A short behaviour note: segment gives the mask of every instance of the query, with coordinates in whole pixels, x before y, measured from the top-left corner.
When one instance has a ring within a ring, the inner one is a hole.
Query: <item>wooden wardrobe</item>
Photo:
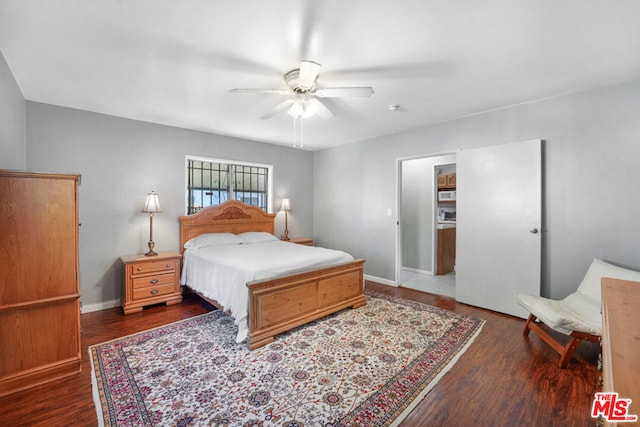
[[[80,340],[80,311],[78,265],[78,194],[79,176],[35,173],[0,170],[0,396],[22,390],[80,372],[81,363]]]

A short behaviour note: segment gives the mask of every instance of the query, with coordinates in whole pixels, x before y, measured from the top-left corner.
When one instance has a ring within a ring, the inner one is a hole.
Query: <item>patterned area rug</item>
[[[192,425],[221,426],[388,426],[400,422],[453,364],[480,331],[484,321],[411,301],[392,299],[368,292],[366,306],[355,310],[348,309],[278,336],[274,343],[249,352],[245,344],[235,344],[236,331],[231,318],[219,310],[158,328],[90,347],[94,396],[100,424],[109,426]]]

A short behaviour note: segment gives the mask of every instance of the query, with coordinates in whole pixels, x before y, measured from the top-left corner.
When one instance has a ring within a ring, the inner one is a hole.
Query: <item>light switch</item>
[[[387,208],[386,213],[388,217],[391,217],[392,215],[392,210],[391,208]]]

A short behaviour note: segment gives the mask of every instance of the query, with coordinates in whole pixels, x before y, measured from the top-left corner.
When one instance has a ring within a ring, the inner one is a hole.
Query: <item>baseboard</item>
[[[411,268],[407,267],[402,267],[401,270],[404,271],[411,273],[423,275],[428,275],[432,276],[435,274],[431,271],[428,271],[424,270]]]
[[[120,300],[112,300],[110,301],[103,302],[99,303],[93,304],[84,305],[86,304],[81,304],[81,313],[86,313],[103,310],[107,309],[121,306]]]
[[[396,287],[398,286],[394,281],[365,274],[363,275],[366,281],[367,280],[378,283],[390,286]]]

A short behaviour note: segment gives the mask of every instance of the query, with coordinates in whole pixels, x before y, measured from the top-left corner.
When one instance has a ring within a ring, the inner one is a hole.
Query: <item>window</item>
[[[195,213],[204,207],[220,204],[227,200],[238,200],[250,205],[257,206],[268,212],[271,210],[271,184],[272,166],[268,165],[236,162],[187,156],[186,160],[187,184],[187,214]]]

